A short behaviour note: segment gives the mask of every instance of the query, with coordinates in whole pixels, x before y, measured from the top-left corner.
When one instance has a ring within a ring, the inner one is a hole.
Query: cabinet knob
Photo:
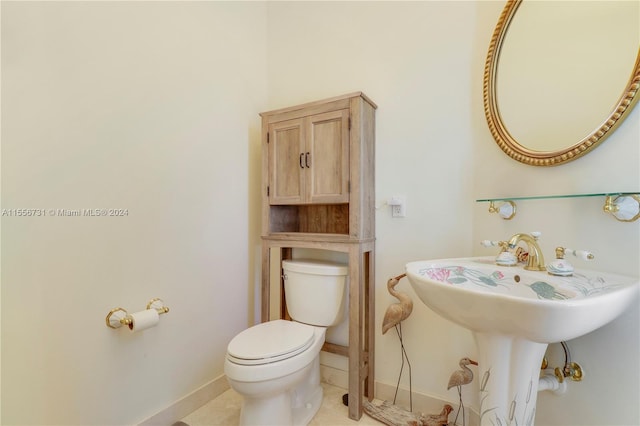
[[[305,155],[305,164],[307,168],[310,168],[309,159],[310,154],[308,151]]]
[[[299,159],[299,163],[301,168],[304,169],[303,159],[304,155],[304,153],[301,153]]]

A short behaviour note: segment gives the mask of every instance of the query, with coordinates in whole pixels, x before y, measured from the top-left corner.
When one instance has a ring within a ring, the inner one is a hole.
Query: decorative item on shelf
[[[614,199],[611,195],[606,195],[605,204],[603,208],[604,211],[613,215],[617,220],[625,222],[632,222],[640,218],[640,196],[636,194],[632,194],[628,195],[622,195],[618,196]]]
[[[395,287],[398,283],[407,274],[402,274],[388,280],[387,285],[389,293],[400,301],[400,303],[394,303],[388,306],[383,319],[382,332],[384,335],[390,328],[395,327],[400,342],[402,363],[394,396],[393,405],[396,401],[400,382],[406,358],[409,371],[409,381],[410,411],[412,411],[412,395],[411,372],[411,366],[404,346],[402,334],[401,322],[408,318],[412,311],[413,307],[413,302],[411,298],[404,293],[396,291]]]
[[[153,327],[157,324],[159,315],[169,312],[169,308],[165,306],[162,300],[158,298],[154,298],[149,301],[145,310],[131,314],[130,314],[124,309],[119,307],[111,310],[106,317],[106,325],[110,328],[116,329],[126,325],[133,332],[141,331],[147,328]]]
[[[511,220],[516,214],[516,204],[511,200],[506,200],[500,204],[501,205],[496,206],[494,201],[490,201],[490,203],[488,211],[491,213],[498,213],[501,218],[505,220]]]
[[[459,414],[462,410],[463,420],[463,426],[466,424],[465,417],[464,406],[461,393],[461,386],[471,383],[473,379],[473,372],[468,367],[468,365],[478,365],[477,362],[465,357],[460,360],[459,363],[461,370],[454,371],[450,377],[447,389],[448,390],[453,387],[457,387],[459,398],[459,407],[453,423],[455,425]]]

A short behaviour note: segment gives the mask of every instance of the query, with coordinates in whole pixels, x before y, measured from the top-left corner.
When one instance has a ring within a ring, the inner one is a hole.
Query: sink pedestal
[[[533,425],[535,414],[539,380],[542,360],[548,345],[529,341],[525,339],[491,333],[473,332],[478,349],[478,368],[480,421],[480,425]]]
[[[440,259],[411,262],[406,265],[407,277],[420,300],[437,314],[471,331],[474,335],[479,354],[478,365],[480,425],[513,426],[534,425],[537,395],[540,382],[541,365],[548,343],[570,340],[591,332],[614,320],[636,301],[640,286],[638,278],[587,270],[574,271],[572,276],[552,276],[543,271],[532,271],[518,267],[494,265],[495,258],[477,258]],[[544,380],[547,389],[550,380]]]

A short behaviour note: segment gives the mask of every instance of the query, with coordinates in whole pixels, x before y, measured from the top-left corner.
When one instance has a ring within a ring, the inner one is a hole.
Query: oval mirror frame
[[[598,127],[581,140],[565,148],[555,151],[536,151],[529,149],[522,145],[510,134],[501,118],[497,102],[497,69],[501,48],[509,26],[518,8],[523,0],[508,0],[501,14],[491,39],[485,64],[483,86],[483,94],[485,115],[490,130],[496,142],[503,151],[512,158],[526,164],[536,166],[556,166],[574,160],[591,151],[606,139],[624,120],[632,110],[639,97],[638,92],[640,88],[640,48],[638,53],[632,73],[621,95],[611,111],[610,115],[604,119]]]

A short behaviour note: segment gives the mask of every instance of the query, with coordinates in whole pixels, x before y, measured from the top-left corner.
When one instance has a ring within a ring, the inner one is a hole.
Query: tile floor
[[[241,402],[241,398],[234,390],[230,389],[181,420],[189,426],[233,426],[238,424]],[[323,383],[324,396],[321,408],[309,424],[311,426],[332,426],[355,425],[375,425],[379,426],[382,424],[364,413],[360,421],[349,420],[347,407],[342,404],[342,395],[346,393],[346,389]]]

